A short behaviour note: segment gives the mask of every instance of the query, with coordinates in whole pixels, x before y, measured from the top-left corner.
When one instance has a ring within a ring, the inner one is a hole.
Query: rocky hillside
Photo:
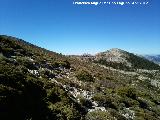
[[[100,53],[94,56],[90,55],[76,56],[66,56],[38,47],[23,40],[8,36],[1,35],[0,38],[0,120],[7,120],[11,118],[17,120],[95,120],[160,120],[160,73],[159,66],[145,59],[143,59],[131,53],[117,49],[108,50],[110,51]]]

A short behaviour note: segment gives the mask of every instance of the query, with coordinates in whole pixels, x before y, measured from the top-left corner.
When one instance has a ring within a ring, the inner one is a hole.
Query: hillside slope
[[[132,54],[118,49],[114,50],[114,49],[106,53],[101,53],[95,56],[86,55],[84,56],[66,56],[53,52],[47,50],[31,44],[23,40],[8,36],[1,35],[0,38],[0,120],[6,120],[11,118],[18,120],[38,120],[36,119],[45,120],[133,120],[141,119],[148,120],[160,120],[160,73],[159,68],[155,64],[144,59],[142,59]],[[105,63],[111,55],[112,59],[112,64]],[[122,66],[117,67],[117,63],[122,63]],[[98,61],[103,59],[104,64]],[[138,60],[138,63],[134,62]]]

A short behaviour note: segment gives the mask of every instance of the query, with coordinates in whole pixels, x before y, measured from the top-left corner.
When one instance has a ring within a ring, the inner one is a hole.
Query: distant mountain
[[[94,55],[89,54],[77,55],[68,55],[71,57],[76,58],[80,60],[85,61],[100,62],[102,64],[106,64],[108,63],[108,66],[113,66],[117,68],[119,65],[124,66],[128,67],[126,68],[131,68],[154,69],[160,69],[158,68],[160,67],[155,64],[160,64],[160,55],[139,55],[131,53],[128,52],[117,48],[113,48],[109,50],[106,50],[108,51],[98,53]],[[116,66],[117,64],[118,66]],[[109,64],[110,63],[112,64]]]
[[[17,120],[160,120],[160,70],[158,65],[144,58],[135,55],[126,51],[115,48],[107,51],[98,53],[95,55],[86,54],[82,55],[71,55],[67,56],[47,50],[12,36],[0,35],[0,120],[11,120],[9,119]]]
[[[138,56],[132,53],[130,53],[126,51],[116,48],[112,48],[114,49],[106,50],[108,51],[97,53],[95,56],[87,55],[78,56],[82,58],[80,59],[86,60],[87,60],[87,59],[96,63],[102,64],[103,65],[112,67],[116,69],[130,70],[137,69],[160,69],[160,66],[159,66],[151,61],[148,60],[148,59],[141,57]]]
[[[160,64],[160,55],[143,55],[144,58],[145,56],[145,58],[158,64]]]

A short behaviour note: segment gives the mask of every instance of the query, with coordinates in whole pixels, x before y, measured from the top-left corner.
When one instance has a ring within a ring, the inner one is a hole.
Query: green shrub
[[[80,116],[75,108],[73,108],[73,106],[63,104],[63,102],[59,102],[55,104],[50,104],[49,107],[51,109],[53,118],[51,119],[56,120],[79,120],[80,118]]]
[[[118,110],[113,109],[108,109],[108,110],[112,116],[118,120],[128,120],[123,116],[117,111]]]
[[[125,97],[121,99],[123,99],[123,102],[127,108],[130,107],[132,107],[139,106],[139,102],[130,98]]]
[[[124,97],[128,97],[134,99],[138,98],[137,97],[138,92],[137,92],[135,88],[128,86],[124,87],[122,87],[117,90],[118,94]]]
[[[76,75],[77,78],[82,81],[87,82],[93,82],[94,80],[94,79],[91,74],[87,71],[83,70],[79,70],[77,74]]]
[[[101,93],[98,93],[93,96],[93,100],[97,101],[100,106],[106,106],[104,107],[109,108],[118,109],[119,105],[120,101],[119,103],[119,97],[117,100],[116,96],[112,97],[114,96],[108,94],[106,95],[105,95]]]
[[[70,67],[70,63],[66,60],[64,61],[57,61],[59,62],[56,61],[52,63],[52,67],[54,68],[63,67],[67,69],[71,68]]]
[[[9,48],[5,47],[7,48],[2,48],[2,52],[4,56],[9,57],[14,54],[14,52],[13,48]]]
[[[102,93],[98,93],[93,96],[93,100],[96,101],[101,105],[103,105],[106,101],[105,97],[106,99],[105,95],[102,94]]]
[[[82,96],[80,96],[76,97],[80,100],[81,105],[87,107],[88,108],[92,108],[92,102],[88,99],[87,99]]]
[[[38,70],[38,69],[34,63],[31,61],[27,59],[29,58],[23,57],[18,57],[16,58],[17,62],[18,62],[22,65],[31,70]]]
[[[98,111],[89,112],[86,116],[85,119],[88,120],[114,120],[114,119],[110,114],[110,113],[104,111],[100,111],[96,110]]]

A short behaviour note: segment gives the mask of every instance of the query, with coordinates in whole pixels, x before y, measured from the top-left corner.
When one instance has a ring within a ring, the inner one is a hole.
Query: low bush
[[[79,70],[76,75],[77,78],[82,81],[87,82],[94,82],[94,78],[92,76],[88,71],[84,70]]]

